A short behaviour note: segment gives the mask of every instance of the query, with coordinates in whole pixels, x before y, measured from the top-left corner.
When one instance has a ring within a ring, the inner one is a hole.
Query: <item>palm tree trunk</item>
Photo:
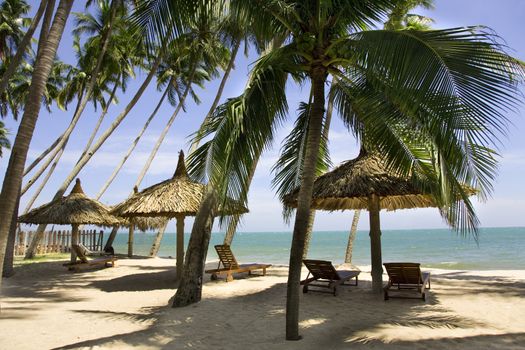
[[[64,134],[63,134],[57,138],[48,148],[44,151],[25,169],[23,175],[25,176],[43,159],[52,151],[54,150],[60,141]]]
[[[214,219],[217,208],[218,199],[216,194],[213,189],[208,188],[206,195],[201,203],[193,225],[183,270],[179,285],[173,301],[173,307],[180,307],[189,305],[200,301],[202,294],[202,287],[206,256],[208,249]]]
[[[73,224],[72,226],[71,237],[71,254],[70,261],[72,264],[76,263],[77,255],[75,249],[72,248],[74,245],[78,245],[79,241],[79,225],[77,224]]]
[[[185,215],[180,215],[176,217],[176,235],[177,233],[176,242],[176,280],[180,280],[183,273],[184,255],[184,223]]]
[[[301,185],[298,196],[298,203],[294,227],[290,256],[288,281],[287,286],[286,321],[286,340],[296,340],[300,339],[299,332],[299,301],[300,283],[302,260],[305,244],[305,237],[309,221],[311,200],[313,189],[313,185],[315,178],[315,172],[322,134],[325,98],[324,84],[326,80],[326,68],[317,66],[313,68],[310,74],[313,86],[313,101],[311,113],[309,120],[307,142],[304,162],[301,179]]]
[[[135,227],[133,218],[130,218],[129,221],[129,225],[128,244],[128,256],[130,259],[133,255],[133,251],[134,235],[134,229]]]
[[[233,214],[228,226],[223,243],[225,245],[231,245],[232,242],[240,219],[240,215],[236,214]],[[251,183],[251,180],[252,176],[250,176],[249,183]]]
[[[65,192],[67,188],[82,169],[95,153],[120,124],[129,113],[132,108],[134,107],[153,78],[158,67],[162,59],[162,55],[159,54],[154,63],[147,77],[126,107],[100,137],[87,154],[78,161],[75,166],[65,179],[53,198],[53,200],[60,198]],[[46,225],[39,225],[27,251],[25,258],[28,259],[33,258],[36,252],[36,249],[42,238]]]
[[[91,76],[87,86],[86,92],[83,96],[79,98],[79,102],[72,120],[62,139],[57,146],[57,149],[62,147],[63,143],[67,144],[69,137],[83,112],[90,98],[96,84],[99,72],[102,66],[102,62],[108,47],[110,38],[112,31],[112,25],[116,12],[116,6],[114,0],[111,4],[111,9],[110,18],[108,22],[108,30],[105,31],[101,39],[101,50],[98,56],[94,70],[91,72]],[[49,164],[52,159],[51,156],[48,161],[41,167],[41,171],[37,172],[24,188],[22,190],[22,196],[38,178]]]
[[[305,244],[302,259],[306,259],[308,255],[309,248],[315,220],[316,209],[311,209],[309,218],[308,223],[308,225],[305,238]]]
[[[44,163],[40,167],[33,175],[31,179],[24,185],[21,191],[21,195],[24,195],[39,178],[45,171],[49,165],[55,158],[57,162],[61,158],[57,155],[60,153],[62,154],[63,150],[67,145],[69,138],[77,123],[80,117],[78,113],[81,103],[83,92],[80,92],[78,102],[75,111],[74,115],[67,128],[62,135],[59,141],[54,150]],[[43,157],[41,155],[39,158]]]
[[[168,121],[155,144],[135,183],[134,187],[138,188],[152,163],[164,139],[180,111],[191,89],[191,83],[193,79],[196,68],[196,66],[194,66],[188,79],[188,84],[174,112]],[[164,228],[160,228],[150,251],[151,255],[153,252],[157,253],[160,246],[160,242],[162,239],[167,223]],[[177,250],[177,279],[179,279],[182,274],[182,268],[183,264],[179,260],[179,250]],[[180,221],[177,217],[177,230]],[[178,230],[176,235],[179,235]],[[174,78],[170,81],[173,82]]]
[[[353,246],[355,239],[361,210],[356,210],[355,209],[353,218],[349,235],[345,257],[345,263],[352,264]]]
[[[145,132],[149,125],[156,115],[162,104],[164,100],[167,95],[169,88],[166,88],[162,96],[157,105],[149,117],[141,130],[120,162],[116,167],[110,176],[99,191],[96,197],[97,201],[104,194],[107,189],[111,184],[118,174],[127,160],[138,144],[138,143]],[[155,256],[158,252],[159,246],[168,223],[167,221],[165,226],[160,228],[150,251],[150,256]],[[107,241],[104,249],[106,250],[111,247],[113,243],[117,233],[118,227],[114,227]],[[173,80],[168,83],[171,84]]]
[[[150,251],[150,257],[155,257],[158,253],[163,236],[167,227],[169,221],[166,221],[166,222],[163,226],[158,228],[158,231],[155,238],[151,248]]]
[[[382,275],[383,271],[382,268],[381,245],[380,217],[379,213],[380,209],[379,196],[373,194],[368,197],[368,206],[370,221],[370,234],[371,256],[372,289],[374,293],[381,294],[383,290],[382,281]]]
[[[194,65],[189,75],[187,82],[187,86],[182,96],[180,97],[179,102],[174,112],[168,121],[165,127],[159,136],[156,143],[149,156],[140,173],[134,186],[139,187],[142,181],[157,153],[164,139],[176,118],[178,114],[182,108],[189,93],[190,92],[192,83],[196,69],[196,65]]]
[[[25,208],[23,213],[25,214],[30,210],[51,176],[59,161],[65,149],[66,144],[64,144],[57,155],[56,156],[55,160],[51,166],[48,172],[42,182],[26,205],[26,208]]]
[[[225,85],[233,68],[236,57],[241,44],[241,40],[237,40],[235,44],[227,67],[225,71],[218,89],[214,100],[207,114],[203,120],[202,124],[206,123],[210,119],[218,104],[222,95]],[[199,142],[197,141],[192,143],[189,154],[191,154],[198,148]],[[201,137],[196,137],[198,141]],[[198,132],[200,134],[200,128]]]
[[[16,53],[11,60],[7,69],[4,73],[0,82],[0,94],[1,96],[7,87],[9,80],[16,71],[22,60],[24,54],[40,21],[46,7],[47,0],[41,0],[40,5],[36,13],[30,26],[21,41],[17,48],[17,52]]]
[[[14,275],[14,268],[13,264],[14,260],[14,246],[16,237],[18,213],[19,204],[20,198],[19,194],[17,201],[12,217],[7,244],[2,273],[2,277],[10,277]]]
[[[24,112],[11,153],[4,179],[0,199],[0,270],[3,270],[3,264],[5,255],[7,240],[21,185],[24,168],[30,143],[42,103],[42,98],[44,91],[63,32],[63,31],[74,0],[61,0],[58,7],[45,45],[43,45],[41,55],[37,58],[31,84],[26,101]]]
[[[117,89],[119,85],[116,81],[113,87],[112,91],[109,97],[108,101],[103,109],[101,114],[95,126],[85,147],[84,148],[80,157],[81,158],[85,155],[91,146],[96,135],[103,121],[116,94]],[[118,81],[120,78],[120,73],[118,77],[116,80]]]
[[[136,181],[134,186],[139,187],[141,183],[153,161],[164,139],[176,118],[181,109],[183,104],[183,100],[181,100],[177,106],[174,112],[171,116],[157,140],[153,148]]]
[[[43,45],[46,41],[49,34],[49,30],[55,7],[56,0],[48,0],[46,10],[40,30],[37,52],[37,58],[41,53],[44,45]]]
[[[112,230],[104,247],[104,251],[108,251],[111,246],[112,248],[112,245],[116,236],[119,227],[118,226],[114,226],[112,229]]]
[[[323,139],[328,140],[331,120],[332,115],[333,111],[333,104],[335,96],[332,89],[337,81],[335,77],[334,77],[331,84],[326,115],[323,131],[322,135]],[[308,254],[311,238],[313,231],[314,224],[316,211],[315,209],[311,209],[308,227],[305,240],[305,246],[303,254],[303,259],[306,259]]]
[[[164,100],[167,95],[169,89],[167,87],[156,107],[152,113],[147,120],[142,129],[137,136],[131,145],[127,152],[108,179],[104,184],[99,192],[96,197],[96,199],[100,199],[100,198],[111,184],[120,171],[127,160],[136,147],[139,141],[148,127],[151,122],[156,115],[162,104]]]

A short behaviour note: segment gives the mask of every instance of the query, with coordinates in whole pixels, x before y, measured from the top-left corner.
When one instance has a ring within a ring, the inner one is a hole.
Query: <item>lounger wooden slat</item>
[[[211,274],[211,280],[217,280],[219,275],[226,275],[226,281],[229,282],[233,281],[233,274],[236,273],[248,272],[249,275],[252,275],[252,271],[257,270],[261,270],[262,275],[266,275],[266,269],[272,266],[269,264],[262,264],[258,263],[248,264],[243,264],[239,265],[236,260],[233,254],[229,245],[216,245],[215,248],[219,257],[219,263],[217,269],[212,269],[204,271]]]
[[[100,258],[92,259],[88,259],[84,252],[84,251],[81,247],[77,245],[73,245],[72,247],[75,251],[80,262],[73,264],[64,264],[68,269],[76,272],[81,270],[90,268],[103,266],[104,267],[114,267],[116,263],[117,258],[113,256],[109,256]]]
[[[421,272],[419,263],[385,263],[384,265],[389,277],[388,283],[384,288],[384,299],[387,300],[393,296],[389,294],[391,289],[396,289],[400,291],[405,290],[411,290],[419,294],[422,300],[426,300],[426,289],[430,289],[430,272]],[[396,296],[397,297],[406,297],[405,295]]]
[[[338,293],[338,286],[342,285],[355,277],[355,282],[353,285],[358,286],[358,276],[361,272],[358,270],[336,270],[330,261],[306,259],[303,262],[309,271],[307,278],[300,283],[303,287],[303,293],[306,293],[310,290],[309,287],[318,287],[328,289],[328,292],[333,293],[336,297]],[[316,291],[323,291],[322,289]]]

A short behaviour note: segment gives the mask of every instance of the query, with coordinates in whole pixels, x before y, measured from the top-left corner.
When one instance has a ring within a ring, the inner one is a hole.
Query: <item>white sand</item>
[[[358,287],[343,287],[338,297],[320,293],[301,294],[300,329],[303,340],[291,343],[284,340],[285,320],[285,303],[287,272],[286,267],[272,267],[266,277],[251,277],[239,276],[231,283],[206,279],[202,302],[188,307],[172,309],[169,302],[175,292],[173,260],[157,259],[120,259],[117,267],[76,273],[67,272],[58,262],[33,264],[17,268],[17,275],[3,281],[2,308],[0,316],[0,349],[107,349],[262,349],[406,349],[525,349],[525,271],[466,271],[432,270],[432,287],[425,302],[417,299],[394,299],[384,302],[381,296],[371,295],[369,268],[363,266]]]

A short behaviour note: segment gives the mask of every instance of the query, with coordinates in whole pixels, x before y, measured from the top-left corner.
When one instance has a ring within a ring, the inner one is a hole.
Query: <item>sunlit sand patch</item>
[[[276,310],[272,310],[268,311],[268,314],[271,315],[284,315],[285,313],[285,309],[274,309]]]
[[[309,328],[315,326],[320,325],[326,322],[328,320],[324,318],[316,318],[314,319],[310,319],[302,321],[299,324],[300,327],[305,328]]]
[[[383,343],[393,343],[405,341],[409,342],[421,340],[437,340],[442,339],[446,340],[473,336],[492,333],[497,334],[498,332],[494,333],[494,329],[482,328],[455,328],[452,330],[448,327],[441,328],[415,327],[402,327],[394,325],[390,325],[382,324],[370,329],[360,331],[345,339],[345,342],[356,342],[365,344],[374,341],[379,341]]]

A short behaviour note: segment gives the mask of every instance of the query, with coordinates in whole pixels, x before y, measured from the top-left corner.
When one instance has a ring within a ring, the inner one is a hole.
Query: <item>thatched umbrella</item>
[[[362,151],[357,158],[345,162],[340,166],[316,179],[314,183],[311,208],[325,210],[368,209],[370,218],[370,230],[373,290],[378,292],[382,291],[382,267],[379,210],[385,209],[390,211],[400,209],[432,207],[438,206],[431,196],[423,193],[409,178],[403,177],[388,170],[384,162],[377,156],[369,155]],[[285,196],[284,202],[287,206],[297,207],[298,188],[289,194]]]
[[[111,213],[117,216],[133,218],[140,217],[156,217],[177,218],[177,276],[181,276],[184,256],[184,220],[186,216],[195,216],[206,191],[206,185],[191,180],[188,175],[184,160],[184,153],[180,151],[177,167],[173,177],[169,179],[144,189],[113,208]],[[239,213],[247,212],[247,209],[242,206],[236,205],[233,210]],[[132,229],[130,226],[130,235],[132,235]],[[129,248],[129,252],[133,248]]]
[[[109,208],[103,204],[93,199],[88,198],[84,193],[82,189],[80,180],[76,178],[76,182],[69,195],[38,207],[19,217],[18,221],[23,223],[36,224],[47,224],[72,225],[72,234],[71,245],[78,244],[78,229],[79,225],[90,224],[106,226],[120,225],[120,220],[109,213]],[[71,253],[71,262],[75,262],[77,256],[72,248]]]

